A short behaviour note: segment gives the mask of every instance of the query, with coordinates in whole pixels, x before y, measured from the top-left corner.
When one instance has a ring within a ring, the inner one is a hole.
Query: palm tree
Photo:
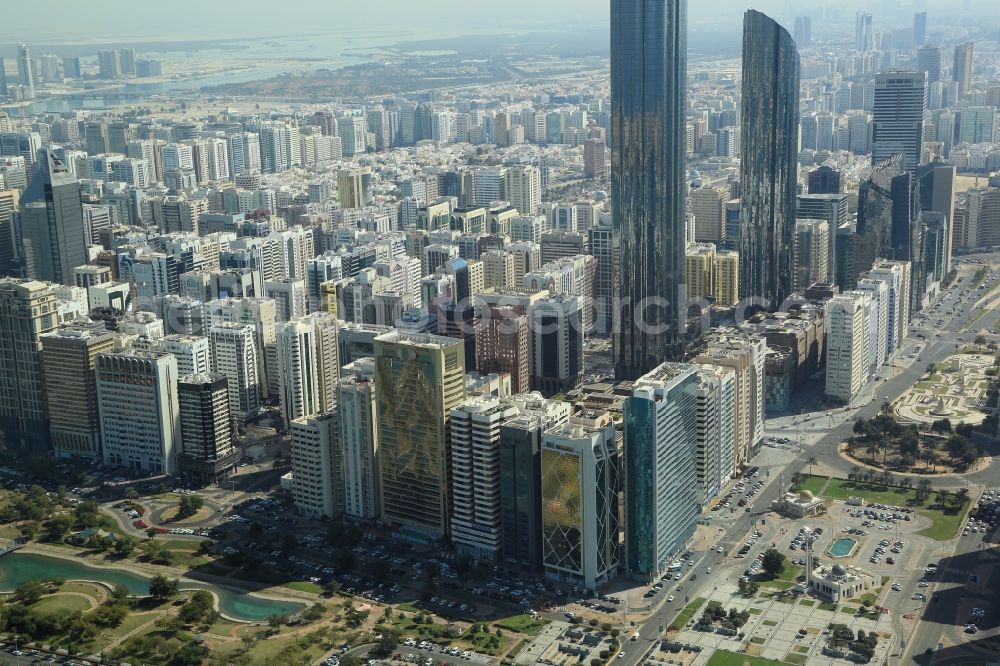
[[[858,477],[861,470],[860,466],[854,465],[848,474],[848,478],[851,480],[856,480]]]
[[[947,506],[949,502],[951,495],[950,491],[946,489],[940,489],[937,493],[935,501],[943,506]]]
[[[814,456],[810,456],[807,460],[806,462],[809,467],[809,471],[810,477],[812,474],[812,467],[813,465],[818,463],[818,459]]]
[[[955,493],[955,498],[957,507],[960,508],[964,505],[969,495],[969,488],[959,488]]]
[[[931,484],[930,480],[926,479],[921,479],[917,485],[917,492],[916,497],[918,501],[922,501],[926,500],[930,493],[931,488]]]

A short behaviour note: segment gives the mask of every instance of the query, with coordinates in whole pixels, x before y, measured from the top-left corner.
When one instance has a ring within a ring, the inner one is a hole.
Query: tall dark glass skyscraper
[[[620,257],[620,270],[615,274],[616,294],[621,300],[614,335],[616,374],[623,379],[636,379],[668,359],[679,357],[683,348],[686,293],[684,282],[686,173],[685,168],[686,49],[687,0],[611,0],[612,195],[615,248]]]
[[[741,125],[741,223],[740,290],[741,298],[755,298],[758,305],[773,309],[778,308],[791,292],[793,275],[799,110],[800,59],[791,35],[773,20],[760,12],[749,10],[744,15]]]
[[[83,215],[80,183],[69,171],[66,165],[49,150],[39,155],[38,170],[21,200],[21,216],[25,273],[28,278],[65,284],[73,284],[72,268],[87,263],[85,229]]]

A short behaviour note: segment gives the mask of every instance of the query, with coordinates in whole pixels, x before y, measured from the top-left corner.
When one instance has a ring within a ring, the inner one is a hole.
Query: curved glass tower
[[[614,344],[616,373],[620,379],[637,379],[667,360],[681,356],[686,295],[684,280],[686,174],[685,167],[686,49],[687,0],[611,0],[612,200],[615,250],[620,258],[620,269],[615,276],[616,294],[621,301],[616,313]]]
[[[751,9],[744,17],[741,124],[741,218],[740,297],[756,299],[754,304],[772,310],[777,309],[791,292],[794,261],[795,210],[797,189],[800,60],[792,36],[772,19]]]

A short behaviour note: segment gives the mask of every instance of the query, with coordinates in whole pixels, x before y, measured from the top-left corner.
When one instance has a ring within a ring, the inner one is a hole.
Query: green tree
[[[26,605],[31,605],[37,602],[45,594],[45,589],[41,582],[35,580],[24,582],[17,587],[14,593],[14,599],[20,603]]]
[[[149,593],[154,599],[162,601],[170,598],[176,595],[178,591],[178,581],[175,579],[168,579],[160,574],[151,579],[149,586]]]
[[[73,525],[73,521],[72,517],[66,514],[60,514],[53,517],[47,524],[45,538],[46,540],[55,542],[62,541]]]
[[[79,503],[74,510],[75,523],[78,528],[83,529],[100,526],[104,520],[100,513],[100,506],[96,501],[90,500]]]
[[[204,502],[202,497],[197,494],[182,495],[179,502],[178,517],[185,518],[193,516],[203,507]]]
[[[122,536],[114,543],[114,551],[116,555],[123,558],[129,556],[134,552],[136,545],[136,540],[130,536]]]
[[[180,610],[178,614],[181,620],[187,624],[194,624],[199,622],[208,623],[214,620],[214,599],[210,592],[203,590],[197,590]]]
[[[179,649],[170,660],[170,666],[198,666],[202,664],[209,655],[209,650],[205,646],[192,643],[188,643]]]
[[[315,603],[303,612],[303,618],[307,621],[314,622],[322,618],[327,609],[326,607],[319,603]],[[389,610],[390,606],[386,608]]]
[[[398,645],[399,634],[394,630],[388,628],[384,628],[380,638],[376,646],[372,652],[375,656],[384,658],[392,655],[396,649]]]
[[[774,578],[780,575],[784,569],[786,559],[784,555],[774,548],[769,548],[764,554],[762,565],[764,571]]]

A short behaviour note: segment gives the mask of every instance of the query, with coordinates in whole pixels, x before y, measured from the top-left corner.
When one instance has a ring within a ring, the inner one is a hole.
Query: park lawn
[[[824,476],[812,476],[810,475],[803,480],[799,485],[799,490],[808,490],[818,497],[829,478]]]
[[[786,662],[783,662],[752,656],[735,653],[723,650],[716,650],[705,666],[781,666]]]
[[[805,664],[807,659],[805,655],[793,653],[788,653],[785,658],[785,661],[788,663],[798,665]]]
[[[804,568],[796,565],[792,565],[786,560],[784,570],[775,578],[768,578],[768,574],[764,573],[757,576],[752,579],[763,587],[780,590],[788,589],[795,586],[797,577],[804,574]]]
[[[852,497],[862,497],[865,501],[900,506],[916,503],[916,490],[892,487],[888,487],[881,484],[869,484],[836,478],[832,480],[823,493],[827,498],[846,500]]]
[[[837,608],[837,604],[830,602],[821,602],[818,609],[826,611],[836,612]]]
[[[284,635],[280,634],[260,641],[245,655],[250,661],[240,661],[251,666],[265,666],[276,663],[316,663],[323,654],[333,647],[335,643],[317,637],[311,638],[316,632],[304,636]],[[213,657],[227,659],[231,662],[235,662],[237,657],[245,652],[241,641],[233,641],[212,652]]]
[[[182,632],[177,636],[170,636],[155,626],[143,630],[136,635],[111,650],[111,655],[119,656],[133,663],[158,664],[167,662],[173,654],[190,641],[191,637],[187,632]],[[144,641],[137,640],[144,637],[155,640],[155,648],[147,651],[140,648]]]
[[[549,621],[545,619],[541,619],[537,620],[526,614],[520,614],[504,618],[494,623],[496,626],[516,632],[532,635],[537,635],[541,630]]]
[[[107,594],[107,588],[101,584],[74,581],[63,583],[59,590],[61,592],[69,592],[85,594],[95,598],[95,600],[100,600],[102,594]]]
[[[803,606],[811,607],[815,605],[815,601],[811,599],[804,599],[800,601],[800,605]]]
[[[284,584],[284,586],[290,589],[313,594],[320,594],[323,592],[323,588],[318,584],[307,581],[293,581]]]
[[[218,636],[229,638],[233,637],[233,629],[238,628],[242,629],[235,635],[242,636],[245,631],[250,630],[252,634],[256,629],[246,624],[234,622],[224,619],[220,619],[210,626],[206,633]]]
[[[401,611],[413,613],[418,613],[422,612],[421,610],[410,603],[404,603],[397,604],[396,608]]]
[[[766,639],[765,639],[761,637],[751,637],[750,642],[756,645],[763,645],[766,643]]]
[[[706,602],[706,598],[701,597],[697,597],[686,606],[674,619],[671,625],[676,627],[678,630],[683,628],[694,616],[697,612]]]
[[[39,613],[50,615],[56,615],[67,614],[78,611],[83,612],[90,610],[92,606],[88,600],[78,596],[55,593],[51,595],[47,595],[31,606],[31,608]]]
[[[107,633],[117,639],[127,634],[142,625],[154,619],[158,619],[163,613],[162,611],[154,611],[152,612],[138,613],[130,612],[118,626],[108,630]]]
[[[965,513],[965,506],[963,509],[953,514],[944,512],[937,510],[922,510],[918,512],[932,521],[932,525],[929,527],[915,533],[937,541],[946,541],[955,537],[963,521]]]
[[[4,525],[0,525],[0,538],[4,539],[13,540],[21,536],[20,526],[8,524]]]

